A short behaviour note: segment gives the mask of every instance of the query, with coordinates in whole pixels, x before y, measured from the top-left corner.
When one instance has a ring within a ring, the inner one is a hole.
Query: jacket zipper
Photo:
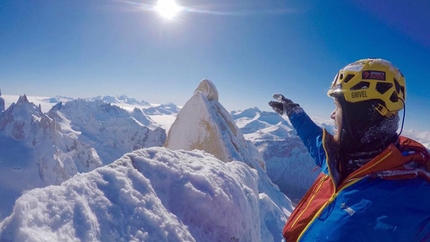
[[[320,179],[320,180],[317,187],[313,190],[312,195],[309,200],[305,207],[302,211],[297,217],[294,221],[291,226],[291,228],[295,228],[294,227],[300,218],[307,209],[309,205],[310,205],[313,200],[315,196],[319,191],[324,182],[329,178],[329,176],[325,176]]]
[[[333,194],[324,204],[317,212],[312,219],[303,230],[298,237],[297,241],[300,241],[305,232],[314,221],[318,218],[321,213],[330,203],[334,201],[334,199],[338,196],[340,192],[358,182],[365,178],[363,177],[361,178],[359,178],[353,179],[338,191]]]

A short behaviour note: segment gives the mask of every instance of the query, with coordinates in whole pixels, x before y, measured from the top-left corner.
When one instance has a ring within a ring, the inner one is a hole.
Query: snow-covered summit
[[[290,137],[292,132],[294,132],[293,128],[289,122],[278,114],[274,112],[261,111],[257,108],[252,108],[241,111],[236,111],[231,113],[236,123],[243,133],[244,133],[246,138],[252,141],[261,140],[274,140],[280,137],[283,139],[287,137]]]
[[[246,118],[254,118],[257,114],[261,112],[261,110],[259,108],[255,107],[251,108],[250,108],[243,110],[239,110],[231,111],[231,115],[235,118],[233,119]]]
[[[211,81],[207,79],[203,79],[199,84],[194,93],[199,92],[209,101],[219,101],[219,97],[217,88],[215,86]]]
[[[19,97],[17,102],[12,104],[8,109],[4,111],[0,118],[0,130],[2,130],[6,136],[10,137],[16,140],[23,140],[25,139],[30,142],[38,142],[35,140],[27,140],[31,137],[36,136],[38,132],[49,133],[52,137],[54,127],[49,127],[52,123],[50,118],[43,114],[41,109],[32,103],[29,102],[25,94]]]
[[[181,149],[190,150],[196,149],[200,150],[204,150],[212,154],[219,159],[225,162],[234,160],[248,162],[252,167],[260,166],[265,169],[264,161],[262,157],[250,142],[246,141],[238,127],[236,126],[232,117],[218,101],[218,93],[216,88],[211,81],[204,79],[200,83],[193,95],[179,112],[175,121],[170,128],[166,142],[165,147],[175,150]]]

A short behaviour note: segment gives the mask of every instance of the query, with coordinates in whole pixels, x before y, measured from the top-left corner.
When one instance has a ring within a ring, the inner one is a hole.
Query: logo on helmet
[[[368,96],[367,97],[367,92],[365,91],[354,91],[356,92],[351,92],[351,98],[367,98]]]
[[[386,79],[386,73],[382,71],[374,71],[369,70],[362,72],[362,79],[368,79],[381,80],[385,81]]]

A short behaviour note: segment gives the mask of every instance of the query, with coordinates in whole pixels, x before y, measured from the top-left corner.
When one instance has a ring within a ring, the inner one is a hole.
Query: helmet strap
[[[400,136],[403,130],[405,120],[406,112],[406,107],[405,103],[403,99],[399,98],[399,101],[400,99],[403,103],[403,108],[404,106],[403,110],[403,114],[401,127],[400,131],[398,135]]]

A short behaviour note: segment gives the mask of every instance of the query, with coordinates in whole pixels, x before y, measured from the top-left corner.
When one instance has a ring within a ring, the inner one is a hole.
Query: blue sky
[[[430,20],[430,2],[425,0],[407,1],[394,0],[389,3],[376,3],[370,0],[322,1],[313,0],[271,1],[239,0],[233,1],[177,0],[186,9],[173,20],[164,19],[151,9],[157,1],[63,0],[26,1],[22,0],[2,0],[0,4],[0,88],[3,94],[20,94],[50,96],[89,97],[100,95],[124,95],[155,103],[171,102],[182,106],[192,94],[201,79],[208,78],[214,82],[220,94],[220,101],[229,111],[255,107],[269,111],[268,103],[273,93],[282,93],[304,107],[311,116],[328,118],[333,108],[333,101],[325,95],[336,72],[349,63],[361,58],[376,57],[388,60],[401,69],[406,78],[407,85],[406,116],[406,128],[429,130],[430,108]]]

